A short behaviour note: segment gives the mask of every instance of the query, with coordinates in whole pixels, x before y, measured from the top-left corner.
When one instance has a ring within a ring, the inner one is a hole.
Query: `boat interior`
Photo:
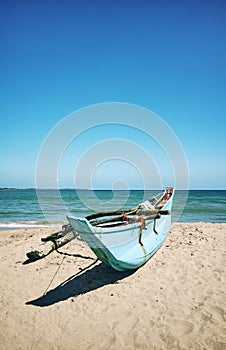
[[[167,187],[165,191],[158,194],[147,201],[146,202],[150,203],[150,207],[145,209],[142,214],[141,207],[143,203],[134,208],[128,210],[124,210],[108,212],[101,212],[92,214],[86,217],[92,226],[103,228],[109,228],[114,227],[140,222],[143,220],[149,219],[149,220],[158,218],[162,215],[168,215],[170,211],[166,210],[161,210],[167,202],[171,197],[173,193],[173,187]]]

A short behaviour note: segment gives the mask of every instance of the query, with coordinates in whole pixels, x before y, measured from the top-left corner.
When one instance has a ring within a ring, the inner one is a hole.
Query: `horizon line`
[[[126,189],[117,189],[113,190],[112,188],[92,188],[94,189],[88,188],[74,188],[70,187],[54,188],[46,188],[26,187],[0,187],[0,191],[5,190],[56,190],[65,190],[84,191],[113,191],[111,192],[118,191],[153,191],[160,190],[164,191],[164,189],[169,186],[167,186],[162,189],[158,188],[150,188],[146,189],[140,188],[130,188],[129,190],[125,188]],[[201,188],[194,187],[196,188],[180,189],[176,189],[175,187],[175,191],[188,191],[192,190],[196,191],[217,190],[226,191],[226,187],[224,188],[215,188],[211,187]]]

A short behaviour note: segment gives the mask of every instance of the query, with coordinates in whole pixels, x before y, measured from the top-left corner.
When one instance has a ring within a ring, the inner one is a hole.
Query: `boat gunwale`
[[[85,220],[90,228],[92,228],[93,233],[96,234],[118,233],[124,231],[140,228],[141,224],[139,221],[135,222],[120,221],[120,224],[113,226],[115,227],[105,226],[92,225],[88,218],[92,216],[93,215],[91,215],[86,217],[82,220]],[[157,216],[160,211],[164,210],[164,207],[173,199],[174,189],[173,187],[170,187],[165,189],[166,190],[162,192],[162,194],[161,198],[157,201],[155,205],[156,211],[156,216],[150,219],[145,219],[145,227],[155,220],[158,219],[162,219],[162,216],[159,217]],[[133,210],[138,209],[139,205],[137,207],[132,209],[125,211],[115,211],[115,213],[121,213],[122,216],[124,214],[122,213],[136,212]],[[170,195],[168,199],[162,204],[164,205],[159,205],[163,200],[164,202],[164,197],[167,196],[167,189],[171,192],[169,192]],[[101,217],[105,217],[114,215],[113,212],[108,213],[106,212],[102,212],[103,216]],[[153,197],[150,200],[153,198],[159,196],[157,195]],[[109,221],[109,223],[113,223],[113,221]],[[169,212],[168,215],[171,215],[171,212]],[[95,214],[99,216],[100,213]],[[121,227],[122,229],[119,228]]]

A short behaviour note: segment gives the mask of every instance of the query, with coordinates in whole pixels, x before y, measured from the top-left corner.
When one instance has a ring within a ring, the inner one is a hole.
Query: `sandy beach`
[[[225,244],[226,224],[216,223],[178,223],[173,225],[170,233],[165,243],[146,265],[137,270],[124,273],[116,271],[99,261],[83,241],[76,239],[43,259],[27,264],[26,253],[39,246],[40,238],[57,231],[51,228],[4,230],[0,231],[1,282],[0,287],[1,308],[0,313],[0,349],[8,350],[45,349],[63,350],[78,349],[193,349],[226,349],[226,284],[225,264],[226,248]]]

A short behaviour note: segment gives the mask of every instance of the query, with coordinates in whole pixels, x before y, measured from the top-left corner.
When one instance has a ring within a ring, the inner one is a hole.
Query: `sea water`
[[[111,190],[95,190],[94,193],[88,190],[80,191],[77,192],[71,189],[55,190],[39,190],[38,192],[34,189],[0,189],[0,229],[9,228],[28,228],[36,226],[44,226],[49,224],[67,222],[66,215],[69,214],[80,217],[84,217],[90,214],[95,210],[100,211],[100,209],[104,211],[133,208],[143,201],[158,193],[160,191],[147,191],[137,190],[112,192]],[[172,210],[172,221],[189,222],[226,222],[226,190],[191,190],[187,193],[183,191],[175,191]],[[187,202],[183,201],[187,194]]]

